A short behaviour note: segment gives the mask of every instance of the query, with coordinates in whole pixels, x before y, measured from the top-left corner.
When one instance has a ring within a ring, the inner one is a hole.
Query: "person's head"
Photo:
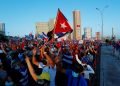
[[[24,55],[30,57],[28,58],[32,58],[33,54],[32,52],[33,48],[27,47],[25,47],[24,54]]]
[[[57,55],[57,57],[53,59],[53,61],[56,65],[57,64],[60,62],[60,59]]]
[[[42,59],[42,61],[41,62],[45,65],[47,65],[47,60],[46,59]]]
[[[35,56],[36,61],[39,61],[37,62],[41,61],[40,54],[42,53],[37,53]]]
[[[72,71],[76,72],[77,73],[82,73],[84,69],[82,65],[77,62],[73,64],[72,67]]]
[[[10,51],[9,54],[12,58],[13,59],[19,58],[18,57],[18,52],[16,51]]]
[[[81,51],[80,54],[81,59],[84,55],[84,51]]]

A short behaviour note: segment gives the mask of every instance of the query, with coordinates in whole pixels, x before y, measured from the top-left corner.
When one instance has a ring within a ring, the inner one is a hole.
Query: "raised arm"
[[[87,68],[89,72],[90,73],[94,74],[95,73],[93,69],[90,65],[87,65]]]
[[[34,70],[30,62],[29,57],[26,56],[25,60],[27,64],[29,71],[33,79],[36,81],[38,80],[37,75],[36,75]]]
[[[79,60],[77,53],[75,56],[76,57],[76,61],[83,66],[87,64],[84,64],[80,61],[82,60]]]
[[[43,58],[44,58],[44,55],[42,51],[42,48],[40,48],[40,57]]]
[[[42,48],[42,51],[44,55],[48,61],[48,64],[52,66],[53,68],[55,65],[55,64],[48,54],[46,54],[48,53],[44,51],[44,45]]]
[[[37,66],[39,66],[39,62],[38,61],[37,62],[35,58],[36,52],[36,48],[34,48],[32,52],[33,52],[32,63],[36,65]]]

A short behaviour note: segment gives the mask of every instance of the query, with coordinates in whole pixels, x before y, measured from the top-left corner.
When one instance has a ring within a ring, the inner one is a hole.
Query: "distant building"
[[[56,19],[50,19],[48,22],[48,26],[49,30],[52,30],[54,28],[55,20]]]
[[[40,22],[36,23],[36,34],[41,34],[42,32],[46,33],[54,28],[55,20],[56,19],[51,19],[47,22]]]
[[[81,30],[81,24],[80,11],[79,10],[75,10],[74,12],[73,10],[73,39],[80,40],[82,39]]]
[[[96,32],[96,40],[100,40],[100,32]]]
[[[84,27],[84,39],[89,40],[92,38],[92,29],[90,27],[86,27],[85,29]]]
[[[1,35],[5,35],[5,23],[0,23],[0,33]]]
[[[43,32],[47,33],[49,30],[48,26],[48,22],[39,22],[37,23],[36,24],[36,34],[41,34]]]

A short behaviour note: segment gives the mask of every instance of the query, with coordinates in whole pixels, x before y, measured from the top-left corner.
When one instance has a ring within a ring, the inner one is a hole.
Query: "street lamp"
[[[102,10],[98,8],[95,9],[98,10],[100,12],[102,24],[101,27],[102,31],[101,32],[101,38],[103,41],[103,13],[106,8],[108,8],[108,5],[106,5]]]

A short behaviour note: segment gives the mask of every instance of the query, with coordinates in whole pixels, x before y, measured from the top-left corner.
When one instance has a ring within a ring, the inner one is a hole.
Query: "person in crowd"
[[[90,75],[93,75],[95,73],[93,69],[90,65],[86,64],[85,66],[84,64],[84,78],[86,79],[88,86],[90,83],[90,77],[91,79]]]
[[[56,66],[52,59],[49,57],[48,53],[43,50],[45,50],[44,46],[43,46],[40,51],[40,54],[44,54],[41,56],[44,56],[43,60],[41,62],[37,61],[35,57],[36,53],[36,49],[33,49],[33,56],[32,60],[33,64],[37,65],[39,68],[42,68],[42,73],[40,75],[36,75],[32,66],[29,60],[29,57],[26,56],[26,62],[31,75],[32,75],[33,79],[39,84],[41,84],[41,81],[44,80],[44,82],[47,81],[45,82],[47,83],[43,83],[49,85],[49,81],[50,82],[50,86],[55,86],[55,82],[56,70]]]
[[[75,41],[70,41],[66,40],[60,42],[56,42],[54,39],[55,42],[48,41],[44,41],[42,44],[43,41],[39,40],[33,40],[35,39],[31,40],[25,40],[20,42],[16,41],[9,41],[9,43],[5,42],[1,42],[0,45],[0,55],[2,66],[0,66],[0,79],[1,79],[0,82],[6,86],[8,85],[10,86],[14,85],[21,86],[87,86],[90,84],[85,81],[90,81],[90,75],[91,73],[94,74],[94,66],[93,66],[97,57],[98,52],[97,52],[99,44],[100,43],[90,42],[85,42],[85,41],[81,44],[79,44],[77,40]],[[37,44],[34,43],[37,41]],[[4,74],[4,78],[2,78],[3,76]],[[77,54],[77,59],[76,57]],[[85,63],[87,64],[82,64]]]
[[[82,65],[78,62],[77,61],[73,63],[71,69],[66,69],[61,66],[59,66],[59,70],[66,75],[68,80],[67,81],[67,86],[88,86],[86,81],[83,75],[84,69]],[[77,55],[77,57],[78,57],[78,56]]]
[[[60,68],[63,73],[65,73],[65,75],[66,75],[68,79],[67,82],[67,86],[88,86],[86,81],[83,76],[83,72],[84,70],[82,65],[78,63],[74,63],[73,65],[72,63],[72,69],[64,69]]]
[[[72,51],[71,53],[70,49],[68,45],[64,45],[66,46],[62,46],[63,51],[62,52],[62,58],[63,64],[65,69],[70,69],[72,65],[73,61]]]

